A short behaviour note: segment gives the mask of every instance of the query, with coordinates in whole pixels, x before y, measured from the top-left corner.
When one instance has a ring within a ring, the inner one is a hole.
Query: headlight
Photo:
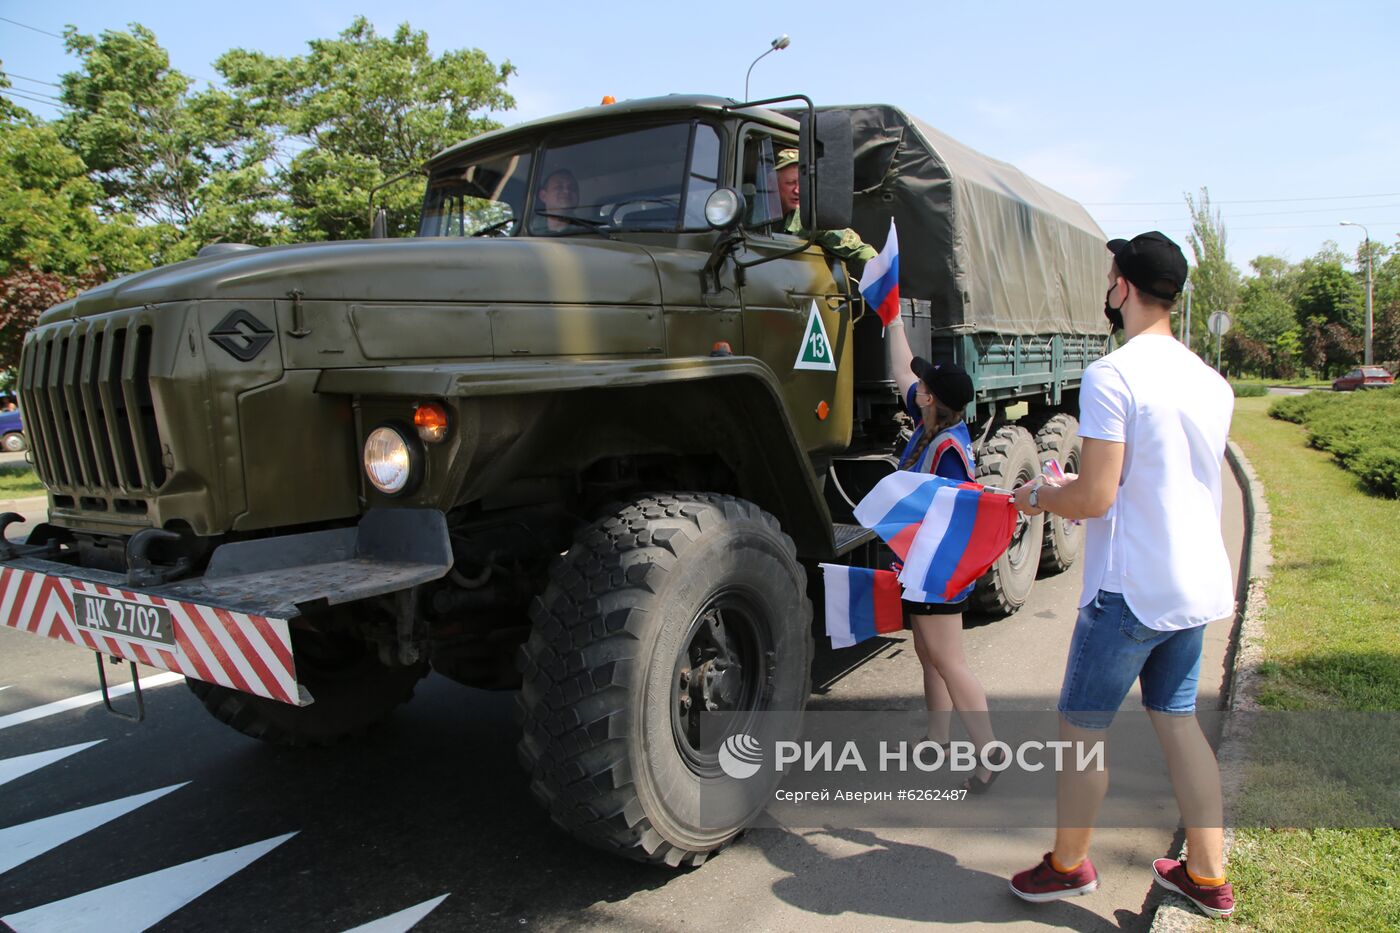
[[[420,455],[418,447],[392,426],[381,426],[371,431],[364,445],[363,460],[366,475],[375,488],[388,495],[397,495],[410,490],[416,484]]]
[[[745,200],[740,192],[731,188],[720,188],[711,192],[704,206],[704,214],[707,222],[712,228],[721,229],[730,227],[737,223],[745,208]]]

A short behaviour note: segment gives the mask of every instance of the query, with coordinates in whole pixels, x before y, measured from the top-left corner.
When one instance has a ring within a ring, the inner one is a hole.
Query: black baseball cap
[[[921,357],[914,357],[911,363],[911,370],[942,403],[954,410],[962,410],[974,398],[974,390],[972,380],[964,368],[955,362],[932,363]]]
[[[1132,240],[1115,239],[1108,242],[1107,247],[1113,254],[1119,272],[1138,289],[1163,301],[1174,301],[1183,289],[1188,276],[1188,264],[1179,246],[1158,230],[1136,235]]]

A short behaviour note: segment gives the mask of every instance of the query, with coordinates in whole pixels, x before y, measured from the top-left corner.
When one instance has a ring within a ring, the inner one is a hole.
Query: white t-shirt
[[[1081,388],[1080,437],[1125,443],[1124,461],[1117,498],[1104,517],[1086,520],[1084,586],[1079,606],[1087,605],[1100,589],[1121,592],[1134,615],[1145,625],[1163,631],[1186,629],[1234,614],[1234,585],[1220,526],[1222,465],[1235,397],[1227,382],[1173,337],[1142,333],[1086,369]]]

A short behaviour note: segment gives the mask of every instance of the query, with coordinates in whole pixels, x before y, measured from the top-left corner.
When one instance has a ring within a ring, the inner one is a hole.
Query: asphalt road
[[[147,690],[147,721],[138,725],[113,717],[94,702],[20,722],[52,703],[90,693],[97,686],[93,654],[0,626],[0,918],[15,930],[346,930],[370,923],[378,931],[413,929],[882,930],[928,925],[1007,929],[1145,929],[1155,902],[1148,865],[1171,844],[1170,830],[1101,830],[1094,851],[1103,886],[1095,896],[1042,905],[1023,904],[1006,891],[1006,877],[1036,861],[1049,846],[1050,830],[879,829],[867,832],[755,830],[696,870],[681,872],[640,866],[598,853],[557,832],[531,800],[514,757],[513,696],[472,690],[432,675],[388,726],[360,744],[320,752],[274,749],[235,733],[208,716],[180,682]],[[967,630],[967,653],[997,709],[1053,708],[1074,614],[1078,572],[1039,581],[1029,603],[1014,617]],[[906,634],[820,659],[812,708],[920,708],[919,668]],[[1218,707],[1224,675],[1227,623],[1208,629],[1200,706]],[[1236,560],[1244,532],[1240,495],[1229,483],[1224,531]]]

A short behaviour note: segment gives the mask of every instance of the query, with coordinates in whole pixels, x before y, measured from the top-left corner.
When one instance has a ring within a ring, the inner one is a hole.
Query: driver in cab
[[[800,202],[799,151],[795,148],[787,148],[779,151],[775,165],[779,195],[783,212],[782,231],[788,234],[806,239],[808,233],[801,227],[799,206]],[[864,242],[854,230],[848,228],[843,230],[820,230],[815,233],[814,242],[828,252],[844,260],[866,263],[878,254],[875,249]]]
[[[566,215],[580,204],[579,186],[575,176],[570,170],[561,168],[550,173],[544,180],[537,192],[537,213],[544,216],[546,232],[552,233],[565,231],[579,226]]]

